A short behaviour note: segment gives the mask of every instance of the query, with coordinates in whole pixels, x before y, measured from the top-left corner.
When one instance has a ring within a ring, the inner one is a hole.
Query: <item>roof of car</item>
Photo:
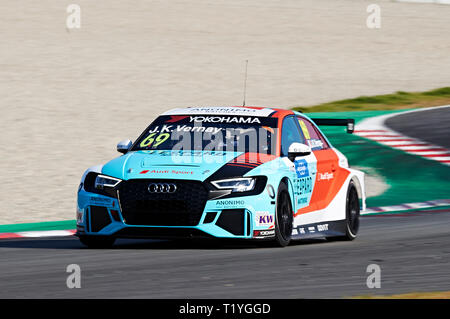
[[[260,107],[252,106],[203,106],[201,107],[196,107],[180,108],[172,109],[163,113],[162,115],[186,115],[190,114],[195,115],[227,115],[250,116],[264,117],[273,116],[278,116],[277,113],[288,113],[293,114],[293,112],[289,110],[282,109],[276,108]]]

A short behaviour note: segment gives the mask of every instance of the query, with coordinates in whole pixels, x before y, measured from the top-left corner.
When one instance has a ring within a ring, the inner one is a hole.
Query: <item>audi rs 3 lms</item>
[[[126,140],[119,143],[116,148],[122,155],[104,164],[91,167],[83,175],[79,186],[77,204],[77,237],[89,247],[109,247],[118,238],[229,238],[270,240],[280,246],[287,246],[291,240],[316,237],[353,240],[358,232],[360,210],[365,209],[364,173],[349,167],[346,157],[336,149],[319,129],[318,125],[345,125],[350,133],[353,129],[353,120],[312,119],[299,112],[273,108],[237,107],[198,107],[173,109],[157,117],[134,142]]]

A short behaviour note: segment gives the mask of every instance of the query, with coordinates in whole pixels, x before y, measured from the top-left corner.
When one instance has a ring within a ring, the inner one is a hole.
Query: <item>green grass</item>
[[[450,299],[450,293],[449,291],[445,291],[443,292],[416,292],[403,294],[391,295],[365,295],[361,296],[353,297],[353,299]]]
[[[297,106],[292,108],[295,110],[305,112],[325,112],[350,111],[390,110],[405,109],[422,107],[426,107],[450,104],[450,87],[446,87],[442,88],[436,89],[430,91],[420,92],[407,92],[399,91],[395,93],[382,95],[370,96],[362,96],[355,98],[336,101],[321,104],[312,106]]]
[[[8,225],[0,225],[0,233],[12,233],[16,232],[35,231],[42,231],[59,230],[76,229],[76,220],[68,220],[66,221],[53,221],[49,222],[31,223],[12,224]]]
[[[450,198],[450,191],[447,184],[450,179],[450,170],[446,165],[398,150],[361,137],[357,135],[346,133],[345,127],[329,127],[325,126],[320,128],[329,139],[333,146],[340,150],[349,160],[350,165],[359,166],[363,171],[368,167],[367,174],[373,172],[382,177],[390,187],[387,191],[380,195],[367,198],[367,207],[387,206],[408,203]],[[317,118],[353,118],[357,123],[365,118],[400,112],[396,110],[381,111],[338,112],[330,113],[306,113],[306,115]]]

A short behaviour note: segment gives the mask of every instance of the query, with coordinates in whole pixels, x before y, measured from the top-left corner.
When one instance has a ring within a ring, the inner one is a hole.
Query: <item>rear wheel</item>
[[[352,241],[356,238],[359,227],[360,207],[358,194],[356,188],[352,182],[351,182],[348,189],[346,201],[346,209],[345,232],[345,236],[333,237],[329,239],[336,240]]]
[[[292,233],[293,225],[293,213],[291,201],[288,189],[285,183],[282,182],[278,189],[277,201],[276,206],[275,231],[275,241],[277,245],[283,247],[287,246],[290,242]]]
[[[352,182],[351,187],[347,201],[347,223],[346,236],[349,241],[355,239],[359,229],[359,225],[360,209],[359,200],[356,188]]]
[[[91,236],[85,235],[79,237],[80,242],[85,245],[89,248],[97,248],[95,249],[104,248],[111,248],[115,242],[115,238],[107,236]]]

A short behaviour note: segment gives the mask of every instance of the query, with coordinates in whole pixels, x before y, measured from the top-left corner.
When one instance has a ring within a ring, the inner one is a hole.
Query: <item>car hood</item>
[[[181,179],[198,180],[203,181],[212,175],[229,162],[234,160],[244,153],[236,152],[215,152],[193,151],[133,151],[112,160],[104,165],[102,169],[102,174],[118,178],[125,180],[142,178],[169,179]]]

